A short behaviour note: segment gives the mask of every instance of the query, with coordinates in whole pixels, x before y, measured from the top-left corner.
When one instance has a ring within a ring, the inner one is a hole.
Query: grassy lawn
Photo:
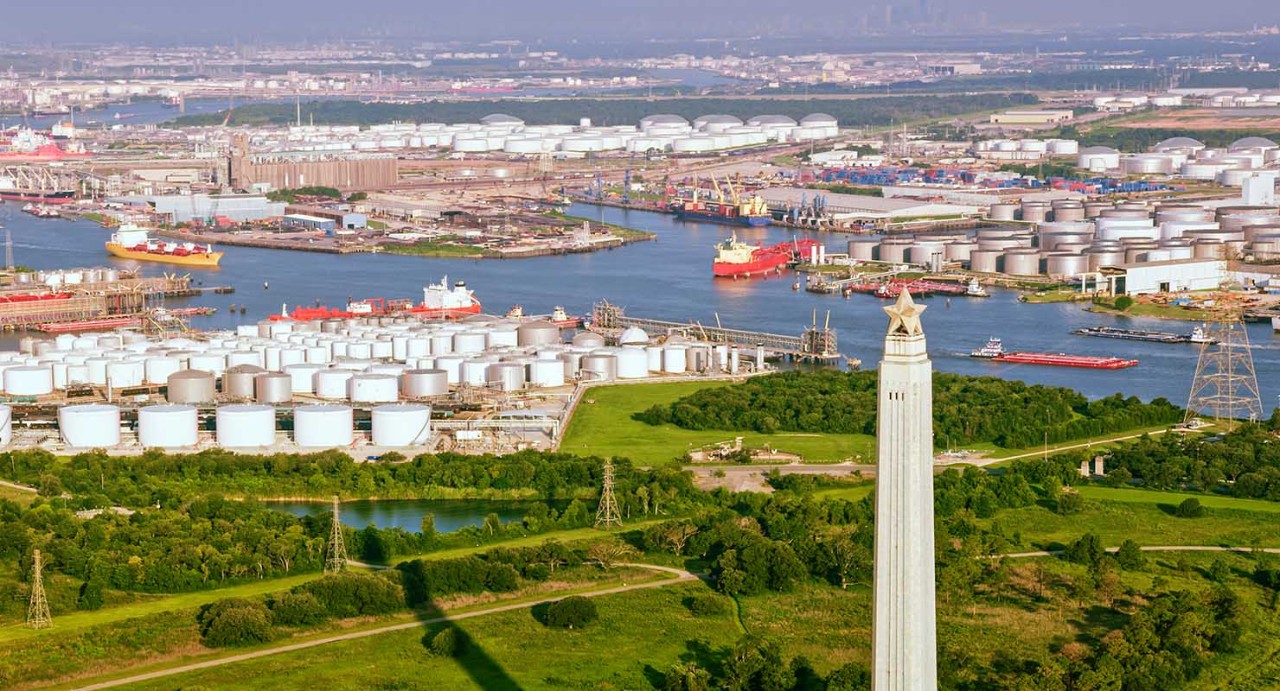
[[[704,389],[728,385],[723,382],[691,381],[687,382],[625,385],[592,388],[586,392],[573,417],[560,447],[562,451],[585,455],[628,457],[641,464],[660,464],[674,461],[693,449],[743,436],[747,446],[754,448],[769,446],[784,452],[799,454],[809,461],[840,461],[859,455],[866,459],[874,457],[875,438],[864,435],[829,435],[794,433],[766,435],[750,432],[685,430],[672,425],[653,426],[632,419],[631,415],[658,404],[665,404]]]
[[[423,646],[424,630],[412,629],[172,677],[133,687],[143,689],[189,688],[196,685],[222,689],[257,689],[267,677],[275,689],[347,688],[357,678],[361,688],[520,689],[650,689],[682,654],[699,654],[701,648],[688,642],[704,641],[714,649],[731,645],[739,637],[731,614],[694,618],[681,603],[684,598],[707,588],[699,583],[595,598],[601,620],[580,631],[551,630],[535,620],[528,608],[455,622],[471,643],[458,659],[432,657]]]
[[[1057,290],[1026,293],[1020,299],[1025,302],[1031,304],[1042,304],[1068,302],[1074,301],[1080,298],[1080,294],[1076,291],[1066,289],[1061,290]]]
[[[874,489],[874,482],[867,482],[856,486],[824,489],[814,493],[815,498],[824,499],[839,499],[849,501],[858,501],[871,494]]]
[[[1114,488],[1091,486],[1077,488],[1079,492],[1088,499],[1106,500],[1110,502],[1135,503],[1158,505],[1176,505],[1188,498],[1196,498],[1205,508],[1266,513],[1280,513],[1280,502],[1273,502],[1262,500],[1203,494],[1171,492],[1133,488]]]
[[[1169,429],[1171,425],[1158,425],[1074,440],[1049,445],[1047,453],[1052,454],[1077,447],[1082,452],[1087,448],[1102,450],[1116,443],[1118,439],[1145,434],[1163,433]],[[1002,459],[1016,456],[1033,455],[1043,453],[1044,447],[1013,449],[1006,449],[998,447],[991,443],[965,444],[965,449],[983,454],[988,458]],[[999,463],[989,464],[989,467],[999,467]]]
[[[380,245],[381,250],[386,253],[430,257],[464,257],[464,258],[485,256],[485,250],[479,247],[432,241],[422,241],[408,245],[400,244],[386,244]]]
[[[605,537],[611,533],[593,528],[580,528],[526,536],[504,541],[488,543],[470,547],[462,547],[436,551],[418,555],[407,555],[397,556],[392,560],[396,563],[418,559],[441,560],[468,556],[499,547],[517,548],[541,545],[548,540],[556,540],[565,544],[577,542],[596,540]],[[644,521],[634,520],[624,520],[622,531],[642,530],[667,518]]]
[[[4,485],[0,485],[0,499],[11,501],[24,506],[30,505],[38,496],[36,493],[18,489]]]

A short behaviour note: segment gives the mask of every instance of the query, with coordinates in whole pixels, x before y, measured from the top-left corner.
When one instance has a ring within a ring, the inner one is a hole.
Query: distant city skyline
[[[5,8],[0,37],[10,41],[44,43],[134,41],[159,44],[244,41],[304,43],[309,34],[319,39],[389,35],[437,40],[519,39],[528,41],[605,40],[609,41],[738,37],[783,32],[789,35],[829,36],[896,27],[964,30],[1037,27],[1049,30],[1087,27],[1100,30],[1124,25],[1127,31],[1145,27],[1155,30],[1237,30],[1280,24],[1280,4],[1272,0],[1223,0],[1215,4],[1182,0],[1130,0],[1122,4],[1103,0],[1078,0],[1072,3],[1008,3],[995,0],[811,0],[799,7],[758,0],[648,0],[623,6],[611,6],[585,0],[494,0],[478,3],[424,3],[407,0],[374,0],[356,4],[329,0],[256,2],[229,0],[217,3],[184,3],[171,0],[61,0],[55,13],[41,3],[18,3]]]

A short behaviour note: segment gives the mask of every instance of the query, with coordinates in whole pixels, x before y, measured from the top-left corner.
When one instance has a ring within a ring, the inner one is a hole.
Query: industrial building
[[[337,227],[337,222],[332,219],[304,214],[294,213],[283,216],[283,224],[288,227],[322,231],[328,234],[333,234]]]
[[[189,194],[185,195],[148,195],[121,197],[108,200],[137,208],[143,208],[159,217],[163,222],[171,224],[196,223],[218,224],[224,221],[238,222],[255,222],[281,218],[285,212],[285,203],[272,202],[264,196],[253,194]]]
[[[903,198],[886,198],[834,193],[821,193],[827,218],[838,224],[890,221],[903,218],[954,217],[976,216],[980,214],[981,207]],[[775,212],[785,212],[811,202],[818,192],[801,188],[773,187],[760,190],[759,194]]]
[[[295,214],[332,220],[338,228],[353,230],[363,229],[367,227],[368,218],[366,214],[356,212],[344,207],[332,207],[305,205],[290,205],[285,208],[286,214]]]
[[[313,186],[323,186],[344,189],[369,189],[389,187],[398,181],[398,163],[393,153],[349,153],[318,151],[281,151],[266,153],[250,153],[248,136],[241,134],[233,139],[227,171],[230,185],[238,189],[246,189],[259,185],[267,185],[274,189],[283,189]]]
[[[1102,273],[1109,286],[1109,292],[1113,295],[1141,295],[1145,294],[1213,290],[1220,289],[1227,276],[1227,261],[1218,259],[1182,259],[1141,263],[1124,264],[1110,269],[1103,269]]]
[[[1070,110],[1014,110],[990,115],[990,123],[1000,125],[1011,125],[1032,126],[1064,124],[1074,119],[1074,113]]]

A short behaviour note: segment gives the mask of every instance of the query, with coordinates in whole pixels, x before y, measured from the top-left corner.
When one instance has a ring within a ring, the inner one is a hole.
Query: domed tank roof
[[[697,117],[694,121],[694,125],[701,124],[711,124],[742,125],[743,121],[735,116],[724,114],[709,114]]]
[[[1271,149],[1280,148],[1280,145],[1269,139],[1261,137],[1245,137],[1230,144],[1230,151],[1237,151],[1247,149]]]
[[[776,114],[767,114],[765,115],[758,115],[749,119],[746,123],[751,126],[764,126],[768,125],[783,126],[796,126],[798,123],[792,118],[788,116]]]
[[[647,116],[641,119],[640,124],[642,128],[657,125],[690,125],[689,121],[684,117],[674,114],[655,114]]]
[[[1171,149],[1184,149],[1188,148],[1197,149],[1201,149],[1205,148],[1204,143],[1189,137],[1174,137],[1161,142],[1153,148],[1157,151]]]
[[[481,118],[480,123],[486,125],[524,125],[525,121],[510,115],[499,113],[494,113]]]
[[[605,339],[601,336],[593,332],[583,332],[574,336],[571,343],[576,346],[591,347],[600,347],[604,345]]]
[[[826,113],[814,113],[803,117],[800,121],[800,125],[809,125],[813,126],[828,125],[835,125],[839,123],[836,118]]]
[[[648,344],[649,340],[648,334],[644,330],[637,327],[628,327],[621,335],[618,342],[623,345],[641,345]]]
[[[1109,147],[1101,146],[1095,146],[1083,149],[1080,153],[1085,154],[1119,154],[1118,150]]]

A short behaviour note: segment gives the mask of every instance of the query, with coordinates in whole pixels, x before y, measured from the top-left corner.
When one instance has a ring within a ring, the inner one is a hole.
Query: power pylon
[[[324,569],[324,573],[336,573],[345,569],[348,558],[344,543],[343,530],[340,518],[339,499],[336,494],[333,499],[331,534],[326,549],[326,559]]]
[[[613,466],[611,461],[606,460],[604,464],[602,488],[595,521],[595,528],[607,529],[615,527],[621,527],[622,523],[619,509],[614,492],[614,481]]]
[[[1211,416],[1215,422],[1232,421],[1244,418],[1258,421],[1264,414],[1246,329],[1238,312],[1232,312],[1224,315],[1222,319],[1208,324],[1205,330],[1207,338],[1201,349],[1186,411],[1186,422],[1197,415]]]
[[[41,552],[35,549],[31,593],[27,618],[27,625],[33,629],[44,629],[52,626],[51,614],[43,585],[43,569]]]

